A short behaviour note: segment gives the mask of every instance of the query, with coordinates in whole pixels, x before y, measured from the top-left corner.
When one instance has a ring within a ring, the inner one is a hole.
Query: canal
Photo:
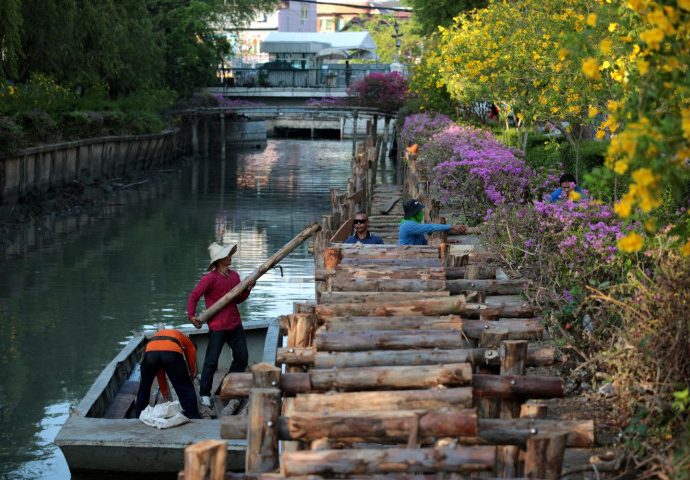
[[[188,293],[203,273],[208,262],[207,245],[213,241],[239,244],[232,266],[244,277],[302,230],[308,223],[319,220],[329,207],[329,187],[344,187],[349,174],[350,142],[292,140],[270,140],[264,150],[234,153],[229,148],[223,160],[221,153],[181,165],[178,173],[170,174],[164,188],[132,205],[115,205],[79,232],[68,234],[21,257],[0,258],[0,478],[68,480],[71,474],[59,450],[52,442],[72,407],[76,405],[101,370],[134,334],[163,325],[171,327],[188,326],[185,310]],[[244,322],[267,320],[291,312],[294,301],[310,301],[314,299],[313,262],[305,243],[282,261],[284,277],[274,269],[259,280],[248,301],[240,306]]]

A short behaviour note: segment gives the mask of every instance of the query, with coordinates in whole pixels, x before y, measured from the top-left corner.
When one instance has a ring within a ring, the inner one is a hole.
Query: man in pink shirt
[[[235,372],[242,372],[248,367],[248,349],[240,315],[237,305],[247,299],[254,284],[251,284],[234,302],[227,305],[208,321],[209,338],[200,381],[200,390],[201,404],[210,408],[213,376],[217,368],[219,357],[225,343],[232,349],[233,360],[228,373]],[[237,246],[222,246],[214,242],[208,247],[210,258],[208,272],[204,274],[189,296],[187,310],[188,318],[197,328],[201,328],[201,323],[195,313],[198,301],[203,295],[207,309],[241,282],[238,273],[229,269],[232,255],[236,252]]]

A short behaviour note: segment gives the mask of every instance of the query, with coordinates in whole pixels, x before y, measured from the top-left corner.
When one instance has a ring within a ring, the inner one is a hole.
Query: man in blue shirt
[[[404,217],[400,224],[399,231],[399,245],[428,245],[426,234],[438,231],[447,231],[454,234],[462,234],[466,232],[466,226],[458,224],[454,225],[444,224],[423,224],[423,213],[424,205],[414,198],[403,203]]]
[[[585,193],[577,185],[575,177],[569,173],[564,173],[559,180],[560,187],[550,194],[549,201],[552,202],[564,201],[570,199],[572,195],[571,192],[576,192],[578,195],[573,200],[579,199]]]
[[[383,241],[381,237],[371,234],[368,230],[368,217],[366,212],[361,211],[356,213],[353,221],[355,233],[347,238],[344,243],[353,244],[357,243],[366,244],[383,244]]]

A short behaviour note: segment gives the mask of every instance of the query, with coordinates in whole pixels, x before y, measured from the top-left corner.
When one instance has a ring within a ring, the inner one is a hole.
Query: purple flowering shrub
[[[406,117],[401,132],[402,144],[406,146],[416,144],[422,145],[431,139],[433,135],[444,130],[449,127],[454,123],[449,117],[443,114],[431,112],[433,113],[427,113],[413,114]]]
[[[528,295],[538,306],[551,311],[564,323],[571,321],[586,295],[587,286],[602,286],[622,281],[625,276],[624,258],[616,246],[616,241],[626,235],[630,227],[623,224],[609,206],[592,201],[552,203],[537,201],[530,205],[505,205],[489,213],[482,226],[483,240],[492,251],[500,252],[505,262],[512,271],[531,280]]]
[[[509,148],[503,145],[489,132],[474,127],[453,125],[436,134],[420,148],[418,161],[422,168],[432,169],[431,188],[432,194],[441,204],[455,210],[463,217],[466,223],[477,224],[481,222],[488,210],[504,204],[520,204],[525,202],[529,192],[531,180],[535,175],[533,170]]]
[[[387,73],[373,73],[366,76],[352,85],[348,90],[352,102],[356,105],[364,107],[377,108],[384,111],[389,111],[393,112],[399,110],[403,105],[407,96],[408,90],[407,80],[398,72],[389,72]]]

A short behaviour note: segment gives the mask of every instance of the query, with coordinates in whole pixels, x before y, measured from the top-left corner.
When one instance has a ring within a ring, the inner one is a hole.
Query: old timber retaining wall
[[[174,160],[187,149],[186,135],[180,135],[180,131],[176,129],[157,134],[118,136],[94,138],[29,148],[12,157],[0,158],[0,205],[12,204],[24,195],[32,191],[61,186],[78,179],[113,178],[129,172],[146,170]]]

